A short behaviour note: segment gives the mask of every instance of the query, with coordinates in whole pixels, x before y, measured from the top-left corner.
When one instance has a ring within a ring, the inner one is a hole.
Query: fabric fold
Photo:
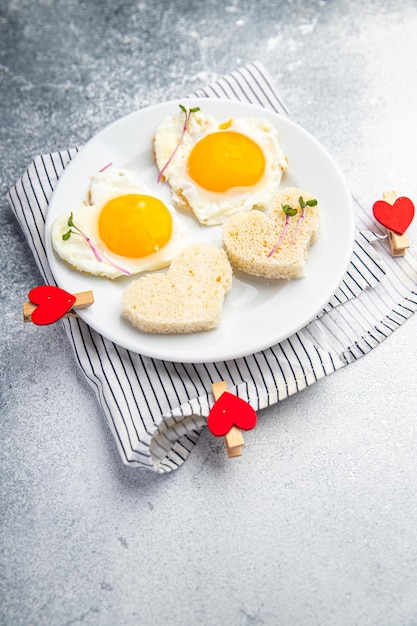
[[[196,444],[214,401],[211,388],[213,382],[225,380],[230,390],[249,402],[258,411],[277,403],[302,390],[366,354],[396,329],[417,310],[417,256],[412,248],[404,258],[390,258],[387,241],[376,232],[370,214],[355,201],[357,232],[352,259],[341,285],[324,309],[303,329],[279,344],[261,352],[242,358],[219,363],[185,364],[162,361],[131,352],[109,341],[77,318],[61,320],[78,365],[95,394],[116,442],[122,461],[131,466],[163,473],[172,471],[182,465]],[[69,162],[79,151],[75,148],[36,157],[7,196],[46,284],[55,284],[45,254],[44,237],[45,216],[52,193]],[[240,68],[194,94],[200,97],[217,97],[241,100],[263,106],[286,116],[288,112],[266,69],[258,62]]]

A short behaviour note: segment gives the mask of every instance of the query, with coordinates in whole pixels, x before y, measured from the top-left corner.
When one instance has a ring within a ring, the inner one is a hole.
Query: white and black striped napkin
[[[417,310],[417,255],[411,248],[403,258],[391,259],[387,242],[368,212],[355,201],[357,233],[352,260],[341,286],[321,313],[303,329],[278,345],[247,357],[220,363],[184,364],[161,361],[133,353],[108,341],[77,318],[62,320],[77,362],[95,393],[113,434],[124,463],[162,473],[178,468],[186,459],[197,442],[201,431],[206,426],[208,413],[214,401],[211,388],[213,382],[225,379],[230,390],[249,402],[257,411],[278,402],[299,391],[364,355],[380,343]],[[55,284],[45,255],[44,238],[44,223],[50,197],[58,179],[77,149],[37,156],[7,196],[47,284]],[[242,67],[194,94],[201,97],[217,97],[237,99],[263,106],[284,115],[288,114],[267,71],[259,62]]]

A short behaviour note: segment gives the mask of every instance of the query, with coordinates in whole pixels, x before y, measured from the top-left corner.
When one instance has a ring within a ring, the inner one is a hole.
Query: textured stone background
[[[35,154],[81,145],[107,124],[140,107],[181,96],[248,61],[261,60],[276,81],[295,121],[307,128],[331,151],[343,170],[354,195],[367,207],[388,188],[417,199],[416,115],[417,109],[417,3],[413,0],[311,0],[151,1],[12,0],[0,3],[1,151],[1,213],[0,220],[2,329],[1,354],[1,593],[0,624],[7,626],[103,625],[108,626],[158,625],[411,626],[417,624],[417,498],[416,494],[417,400],[417,321],[415,317],[366,357],[290,399],[261,413],[257,429],[248,435],[243,459],[231,462],[224,458],[220,443],[205,433],[184,467],[164,478],[124,467],[94,398],[78,371],[60,325],[43,332],[23,325],[19,311],[29,289],[39,283],[39,273],[4,196]]]

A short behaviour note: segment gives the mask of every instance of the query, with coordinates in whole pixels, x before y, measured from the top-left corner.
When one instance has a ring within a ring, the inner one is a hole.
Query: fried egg
[[[278,130],[265,119],[253,118],[236,118],[220,123],[212,116],[198,111],[190,114],[186,130],[182,136],[186,113],[182,111],[177,115],[168,117],[158,126],[154,139],[154,153],[157,166],[171,189],[173,202],[177,207],[191,209],[200,223],[208,225],[220,224],[228,217],[236,212],[254,209],[265,210],[276,194],[287,165],[287,159],[280,145]]]
[[[110,167],[92,177],[89,193],[89,203],[61,215],[52,223],[51,234],[53,247],[59,256],[77,270],[95,275],[113,279],[125,275],[131,275],[168,266],[177,253],[189,244],[187,229],[179,221],[174,208],[158,199],[138,178],[135,173],[130,171]]]

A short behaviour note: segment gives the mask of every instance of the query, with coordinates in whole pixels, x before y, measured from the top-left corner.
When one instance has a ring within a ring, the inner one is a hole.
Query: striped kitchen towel
[[[75,359],[95,393],[117,443],[123,463],[163,473],[178,468],[186,459],[196,444],[213,402],[212,383],[224,379],[230,390],[247,401],[258,411],[290,396],[361,357],[379,344],[417,310],[417,256],[412,247],[403,258],[391,258],[386,237],[372,218],[370,209],[366,211],[355,201],[357,232],[352,259],[343,282],[326,307],[307,326],[284,341],[261,352],[225,362],[193,364],[162,361],[131,352],[107,340],[77,318],[61,320],[73,349]],[[44,238],[45,216],[54,187],[78,149],[72,149],[36,157],[7,196],[47,284],[55,284],[45,255]],[[258,62],[240,68],[192,95],[203,97],[216,97],[237,99],[259,105],[284,115],[288,113],[266,69]]]

